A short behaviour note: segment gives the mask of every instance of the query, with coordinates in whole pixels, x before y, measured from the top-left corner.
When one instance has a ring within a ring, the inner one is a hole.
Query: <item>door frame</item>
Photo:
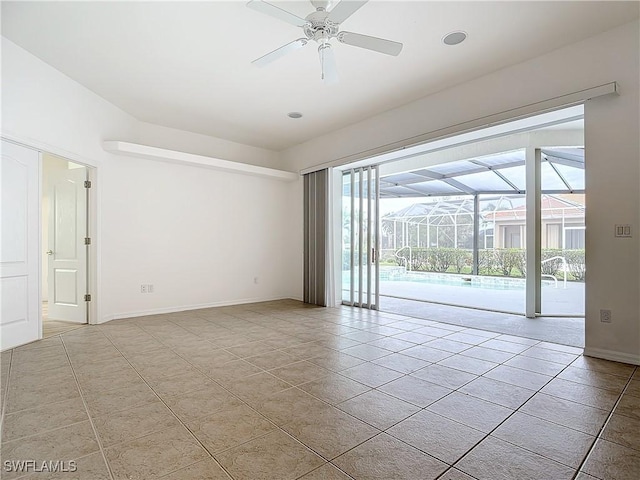
[[[87,313],[87,324],[92,325],[99,324],[102,310],[100,305],[101,289],[101,273],[100,262],[98,261],[101,248],[100,235],[100,209],[98,208],[100,196],[99,182],[100,176],[100,164],[95,161],[69,152],[63,149],[31,139],[27,139],[19,136],[2,132],[0,136],[2,140],[39,151],[39,188],[40,200],[43,196],[42,187],[43,189],[42,153],[45,152],[60,157],[77,164],[87,167],[89,181],[91,182],[88,198],[89,205],[87,210],[88,220],[88,233],[93,242],[87,252],[87,290],[92,296]],[[43,334],[42,321],[42,303],[43,299],[42,282],[42,270],[44,259],[42,240],[42,202],[40,201],[38,211],[38,241],[39,247],[38,295],[39,299],[38,307],[40,327],[40,340]]]

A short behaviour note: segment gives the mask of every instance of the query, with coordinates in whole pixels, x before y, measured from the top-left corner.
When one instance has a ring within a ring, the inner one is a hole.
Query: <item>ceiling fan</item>
[[[304,46],[312,40],[319,44],[318,50],[321,64],[321,78],[327,83],[335,83],[338,79],[335,58],[331,47],[330,40],[335,38],[342,43],[363,48],[390,55],[396,56],[401,52],[403,44],[395,41],[344,31],[339,31],[340,25],[343,22],[365,4],[369,0],[342,0],[329,11],[330,0],[311,0],[311,4],[315,7],[316,11],[303,18],[262,0],[252,0],[247,4],[249,8],[302,28],[306,38],[299,38],[253,61],[252,64],[262,67],[282,57],[288,53]]]

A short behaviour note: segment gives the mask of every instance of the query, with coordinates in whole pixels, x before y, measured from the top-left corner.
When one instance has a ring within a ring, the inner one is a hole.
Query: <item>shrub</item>
[[[478,265],[478,273],[481,274],[490,275],[494,269],[495,262],[494,249],[485,249],[483,250],[479,250]]]
[[[473,259],[473,254],[471,250],[451,248],[411,248],[411,256],[410,269],[414,271],[445,272],[451,270],[458,274],[462,273],[463,269],[472,265]],[[481,249],[478,253],[478,273],[483,275],[526,276],[526,249]],[[542,249],[542,261],[556,257],[565,257],[568,270],[574,280],[585,281],[585,250]],[[561,273],[563,264],[560,258],[541,264],[541,274],[557,276]],[[396,258],[398,265],[409,265],[409,249],[405,248],[397,255],[401,258]]]
[[[449,268],[452,262],[452,256],[450,251],[454,249],[442,248],[433,248],[429,250],[428,261],[429,271],[440,272],[446,272]]]
[[[495,268],[504,276],[511,276],[513,269],[517,267],[520,262],[521,254],[521,249],[494,249]]]
[[[471,265],[472,261],[472,252],[468,250],[451,248],[412,248],[411,253],[407,247],[397,254],[401,259],[398,264],[405,265],[410,265],[410,270],[415,271],[446,272],[451,268],[457,273],[461,273],[465,266]]]
[[[473,255],[472,251],[463,249],[452,249],[452,264],[454,268],[456,273],[461,274],[464,267],[471,266],[473,262]]]
[[[517,261],[516,268],[520,271],[521,277],[526,277],[526,250],[524,249],[517,249],[519,250],[519,254],[517,258]]]
[[[564,255],[566,259],[568,264],[568,268],[569,272],[575,280],[580,281],[585,281],[585,276],[586,272],[585,265],[585,252],[584,248],[579,250],[565,250]]]

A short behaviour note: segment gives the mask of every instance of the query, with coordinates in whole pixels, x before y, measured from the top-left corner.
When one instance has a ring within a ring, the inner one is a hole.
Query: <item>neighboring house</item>
[[[541,199],[542,204],[541,233],[541,240],[542,248],[555,249],[583,249],[585,245],[585,215],[584,194],[578,195],[554,195],[542,194]],[[526,212],[526,206],[522,205],[508,210],[502,210],[483,214],[483,220],[489,224],[493,224],[494,246],[498,248],[526,248],[525,234]]]
[[[382,249],[397,249],[405,246],[459,248],[471,249],[473,245],[473,199],[469,197],[442,197],[425,202],[416,203],[396,212],[390,213],[382,217]],[[583,249],[585,245],[585,207],[584,194],[543,194],[541,198],[542,206],[542,248],[557,249]],[[480,248],[525,248],[526,209],[523,196],[505,195],[486,198],[482,200],[483,205],[480,215],[479,244]]]

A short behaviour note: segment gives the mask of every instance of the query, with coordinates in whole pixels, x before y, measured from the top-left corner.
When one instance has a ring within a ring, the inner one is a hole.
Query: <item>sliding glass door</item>
[[[343,304],[373,309],[378,309],[379,301],[379,265],[378,261],[379,229],[379,190],[378,169],[377,165],[345,171],[343,175],[342,196],[342,298]]]
[[[407,299],[526,315],[532,317],[543,315],[568,316],[584,316],[584,149],[579,147],[530,147],[427,166],[415,165],[406,172],[384,163],[378,184],[380,227],[380,296]],[[367,198],[367,183],[361,181],[357,170],[344,176],[344,223],[350,230],[344,239],[345,301],[351,301],[350,288],[357,292],[367,277],[352,276],[351,254],[358,260],[361,249],[365,257],[368,253],[359,243],[359,230],[354,227],[369,212],[359,195],[362,182],[362,198]]]
[[[585,216],[586,212],[585,191],[585,173],[584,150],[579,148],[544,148],[543,154],[540,209],[541,213],[541,245],[542,249],[541,262],[541,315],[578,316],[585,316]]]

